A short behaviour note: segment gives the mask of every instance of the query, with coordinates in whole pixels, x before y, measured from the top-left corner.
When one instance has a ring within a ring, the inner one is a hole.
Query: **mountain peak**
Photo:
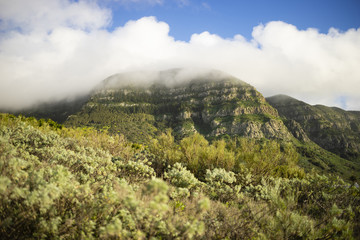
[[[138,71],[115,74],[109,77],[102,82],[96,89],[115,89],[119,88],[132,86],[133,87],[147,88],[152,85],[156,85],[163,86],[170,88],[182,87],[186,86],[190,84],[201,83],[217,82],[222,81],[232,81],[238,84],[248,85],[248,84],[228,74],[221,71],[212,69],[194,68],[176,68],[160,71]]]
[[[136,141],[134,133],[126,134],[126,129],[118,126],[127,119],[142,118],[142,123],[133,128],[142,127],[139,131],[151,136],[156,133],[156,129],[172,128],[177,135],[181,137],[197,132],[209,137],[214,137],[224,135],[236,135],[254,138],[267,138],[290,139],[291,135],[279,118],[277,111],[267,103],[264,97],[252,86],[228,74],[216,70],[200,69],[171,69],[166,71],[154,72],[140,72],[114,75],[107,79],[103,83],[92,96],[81,112],[69,119],[72,125],[104,125],[103,120],[110,126],[110,131],[123,133],[132,140]],[[106,120],[100,117],[106,115]]]
[[[287,95],[283,94],[277,94],[279,95],[270,96],[272,97],[267,97],[266,99],[269,103],[279,105],[285,104],[288,105],[299,104],[303,104],[307,105],[308,104],[304,102]]]

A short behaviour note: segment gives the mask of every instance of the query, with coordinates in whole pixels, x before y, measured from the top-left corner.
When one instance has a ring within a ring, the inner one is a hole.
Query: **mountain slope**
[[[173,69],[168,71],[148,73],[139,72],[114,75],[105,80],[93,91],[83,98],[69,102],[64,102],[44,105],[36,109],[27,111],[27,115],[34,115],[38,117],[50,117],[55,120],[60,121],[66,118],[65,125],[71,127],[88,127],[114,134],[119,134],[123,135],[132,142],[149,144],[150,140],[165,132],[168,128],[172,129],[172,133],[178,141],[195,133],[199,133],[211,141],[220,138],[226,139],[230,138],[236,142],[238,137],[254,139],[258,142],[265,142],[269,139],[275,139],[283,145],[287,143],[294,144],[300,154],[299,165],[308,170],[314,168],[320,172],[337,174],[347,179],[355,177],[360,178],[360,161],[356,161],[358,157],[359,131],[359,112],[347,112],[340,109],[317,106],[312,106],[287,96],[277,96],[266,99],[252,86],[229,75],[216,71],[193,72],[180,69]]]
[[[290,126],[295,122],[301,125],[301,127],[309,138],[323,148],[340,156],[347,159],[360,161],[360,113],[355,111],[347,111],[334,107],[328,107],[321,105],[312,106],[296,99],[283,95],[279,95],[267,98],[267,101],[278,110],[280,116],[287,119],[286,123],[289,129],[294,129]]]
[[[88,101],[89,95],[85,94],[85,95],[74,97],[70,99],[64,99],[59,101],[45,102],[42,103],[33,107],[32,107],[18,111],[5,111],[0,109],[0,112],[8,112],[16,115],[20,114],[26,116],[30,116],[38,118],[51,119],[56,122],[61,123],[65,122],[69,115],[75,114],[80,111],[84,104]]]
[[[181,79],[182,70],[175,69],[161,72],[150,80],[141,79],[141,74],[120,74],[112,76],[101,83],[78,113],[69,117],[65,123],[69,126],[86,126],[108,131],[114,134],[121,133],[132,142],[148,144],[150,140],[169,128],[173,129],[173,135],[179,140],[195,133],[200,133],[208,139],[242,137],[256,139],[275,139],[281,142],[292,142],[296,147],[300,155],[299,165],[308,170],[314,168],[323,173],[334,173],[348,179],[352,176],[358,177],[360,168],[359,164],[346,160],[321,148],[309,138],[302,125],[294,120],[286,121],[287,128],[278,113],[254,87],[238,79],[220,72],[212,71]]]
[[[173,239],[304,239],[357,239],[360,231],[360,193],[355,184],[348,184],[339,178],[307,173],[293,165],[294,156],[292,147],[283,152],[275,140],[260,147],[250,149],[253,141],[237,142],[233,147],[225,148],[223,139],[210,144],[192,140],[204,138],[197,134],[184,139],[188,144],[174,142],[172,136],[162,136],[148,146],[135,147],[119,135],[112,136],[94,130],[65,128],[46,121],[0,114],[0,219],[0,239]],[[227,170],[218,165],[205,167],[197,161],[205,155],[218,162],[218,158],[231,159],[243,167]],[[189,169],[187,163],[192,163],[196,168]]]
[[[266,102],[265,98],[252,86],[234,77],[213,71],[179,82],[175,81],[182,74],[182,70],[174,69],[168,71],[160,72],[159,76],[152,83],[139,85],[124,85],[127,79],[127,75],[115,75],[103,82],[78,114],[70,116],[66,123],[70,125],[84,125],[98,127],[107,125],[110,132],[122,132],[131,140],[137,141],[153,135],[159,130],[170,128],[174,129],[176,135],[181,138],[190,134],[198,132],[208,137],[216,137],[224,135],[236,135],[259,139],[265,138],[289,140],[293,137],[281,120],[276,110]],[[136,132],[143,136],[136,136]]]

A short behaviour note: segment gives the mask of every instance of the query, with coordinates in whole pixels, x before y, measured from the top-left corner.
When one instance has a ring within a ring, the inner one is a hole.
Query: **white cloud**
[[[320,34],[316,29],[309,29],[304,31],[300,31],[293,26],[282,22],[272,22],[264,26],[259,26],[254,29],[253,36],[256,42],[261,46],[262,54],[272,69],[268,69],[264,76],[261,74],[255,78],[259,88],[272,94],[281,91],[299,97],[307,97],[312,103],[317,101],[331,105],[336,104],[335,99],[343,96],[347,96],[351,99],[360,99],[360,95],[358,91],[360,88],[360,49],[360,29],[351,29],[346,32],[341,33],[334,29],[330,29],[328,34]],[[357,106],[349,106],[349,108],[355,107],[360,110],[360,104]],[[271,84],[274,84],[273,89],[271,89]]]
[[[163,4],[165,0],[114,0],[112,1],[118,2],[123,5],[127,6],[135,4],[140,4],[153,5],[151,6],[157,5],[161,5]]]
[[[43,31],[50,31],[59,26],[68,27],[84,30],[94,30],[106,26],[109,22],[111,18],[111,12],[107,9],[102,9],[92,0],[75,2],[68,0],[33,0],[29,1],[19,0],[4,1],[4,0],[0,2],[0,30],[19,29],[24,32]]]
[[[22,108],[41,101],[47,101],[86,92],[105,78],[115,73],[138,69],[144,70],[163,69],[177,67],[195,67],[214,68],[230,73],[253,85],[266,96],[283,93],[311,103],[320,103],[330,105],[345,106],[349,109],[360,109],[360,67],[360,29],[351,29],[345,32],[340,32],[335,29],[330,29],[328,34],[321,34],[316,29],[298,30],[295,26],[282,22],[272,22],[254,27],[252,40],[248,41],[239,34],[228,40],[208,32],[192,34],[190,42],[177,41],[169,35],[169,26],[164,22],[159,22],[153,17],[145,17],[135,21],[130,21],[123,26],[110,32],[104,28],[111,19],[109,10],[101,8],[92,1],[44,0],[31,1],[33,5],[26,5],[29,1],[12,0],[7,2],[0,1],[1,29],[3,33],[0,38],[0,108]]]
[[[166,2],[174,2],[177,6],[182,7],[189,6],[190,4],[190,0],[107,0],[119,3],[124,6],[128,6],[143,5],[149,5],[151,6],[162,5]]]

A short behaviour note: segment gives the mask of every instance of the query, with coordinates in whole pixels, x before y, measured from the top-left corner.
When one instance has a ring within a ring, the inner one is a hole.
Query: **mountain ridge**
[[[120,113],[130,113],[135,114],[142,113],[154,115],[154,121],[163,122],[167,127],[171,127],[180,135],[187,135],[193,132],[199,132],[209,137],[216,137],[222,135],[240,135],[255,138],[277,138],[289,141],[291,135],[281,121],[277,112],[254,87],[229,75],[225,75],[222,73],[212,72],[208,75],[199,76],[186,82],[176,83],[176,78],[179,70],[170,70],[158,75],[174,75],[172,83],[165,83],[160,79],[152,84],[144,86],[127,86],[119,87],[122,83],[122,75],[118,79],[114,76],[104,82],[91,97],[80,113],[89,118],[80,124],[91,124],[93,115],[107,107],[114,115]],[[72,116],[67,122],[75,123],[76,116]]]
[[[276,108],[281,116],[286,119],[285,123],[289,129],[292,129],[290,122],[295,122],[300,124],[303,130],[309,138],[320,146],[329,151],[339,155],[347,159],[359,161],[360,157],[360,112],[352,111],[346,111],[340,108],[334,107],[329,107],[322,105],[311,105],[290,97],[282,95],[277,95],[266,99],[272,106]]]
[[[350,111],[318,105],[314,106],[285,95],[279,95],[266,98],[251,85],[228,74],[217,71],[207,71],[197,72],[193,70],[173,69],[161,72],[137,72],[113,75],[101,82],[92,92],[78,100],[53,104],[48,104],[24,113],[28,116],[47,117],[71,127],[88,127],[114,134],[121,134],[134,143],[147,143],[169,129],[178,141],[195,133],[199,133],[211,141],[220,138],[224,139],[240,137],[254,139],[261,142],[271,139],[281,142],[294,144],[300,156],[299,164],[309,170],[313,167],[321,172],[340,174],[346,178],[360,173],[360,161],[357,154],[358,145],[356,141],[360,131],[360,112]],[[320,118],[328,115],[328,111],[334,115],[349,116],[352,122],[344,124],[351,127],[345,133],[335,127],[343,125],[342,121],[348,121],[349,117],[334,118],[336,124],[332,123],[332,118]],[[323,137],[319,140],[313,133],[317,131]]]

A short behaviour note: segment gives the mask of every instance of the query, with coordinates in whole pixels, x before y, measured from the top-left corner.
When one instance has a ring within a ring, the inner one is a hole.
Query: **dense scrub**
[[[154,139],[146,146],[129,142],[120,135],[108,136],[106,129],[100,131],[89,128],[66,128],[51,121],[38,120],[1,114],[0,122],[0,239],[150,239],[294,239],[352,239],[360,236],[360,193],[357,187],[336,177],[320,175],[314,172],[306,173],[297,166],[297,152],[292,146],[280,144],[274,141],[265,141],[261,143],[246,139],[220,140],[210,143],[200,135],[196,134],[176,142],[170,131]]]

